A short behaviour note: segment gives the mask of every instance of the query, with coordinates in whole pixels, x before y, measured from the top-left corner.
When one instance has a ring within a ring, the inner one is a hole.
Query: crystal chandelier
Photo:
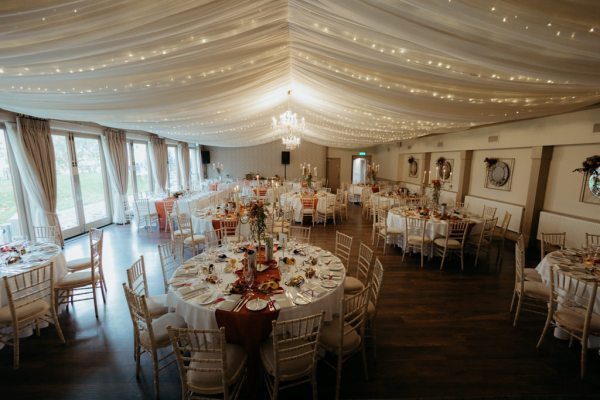
[[[287,150],[294,150],[300,145],[301,139],[297,134],[302,132],[305,127],[305,122],[304,118],[299,119],[296,113],[291,112],[289,104],[290,104],[291,90],[288,90],[288,110],[280,115],[278,120],[275,116],[272,119],[272,127],[276,132],[280,132],[282,143]]]

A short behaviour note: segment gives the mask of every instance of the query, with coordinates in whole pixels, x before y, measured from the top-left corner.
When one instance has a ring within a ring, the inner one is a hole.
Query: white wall
[[[442,201],[450,201],[459,185],[459,172],[461,168],[460,151],[473,150],[468,195],[499,202],[507,205],[526,206],[532,163],[532,148],[542,146],[553,146],[553,154],[550,165],[549,178],[545,195],[544,210],[555,217],[576,218],[593,223],[600,223],[600,205],[580,202],[583,175],[571,172],[587,157],[600,154],[600,133],[593,133],[594,124],[600,123],[600,107],[588,110],[536,119],[472,129],[464,132],[426,137],[404,141],[401,146],[397,144],[380,145],[373,149],[374,161],[381,165],[379,177],[403,182],[410,190],[417,191],[422,181],[423,160],[426,153],[430,153],[430,165],[425,167],[435,172],[435,162],[440,156],[454,160],[453,188],[447,186],[442,193]],[[515,159],[510,192],[485,187],[486,168],[483,162],[485,157]],[[408,158],[411,154],[419,163],[419,176],[415,178],[408,177]],[[583,233],[578,231],[577,238],[582,237]]]
[[[270,143],[257,146],[236,148],[205,146],[205,149],[210,151],[211,164],[208,169],[209,178],[214,178],[216,174],[212,167],[212,163],[223,163],[222,177],[229,174],[232,179],[242,178],[248,173],[260,174],[261,176],[270,177],[277,175],[284,178],[284,167],[281,163],[281,152],[286,150],[279,140]],[[287,179],[292,180],[301,176],[300,164],[303,162],[310,163],[311,167],[317,167],[318,177],[325,177],[326,147],[303,141],[300,147],[290,152],[290,163],[287,167]]]
[[[515,149],[491,149],[478,151],[474,151],[471,166],[471,172],[469,190],[469,194],[475,196],[518,205],[525,205],[527,198],[530,173],[532,164],[531,157],[531,148],[519,148]],[[485,157],[498,158],[515,158],[514,166],[511,172],[512,176],[512,181],[510,191],[499,190],[485,187],[485,183],[487,171],[484,161]]]
[[[571,172],[576,168],[580,167],[583,160],[587,157],[593,155],[600,155],[600,142],[593,145],[579,145],[559,146],[554,148],[549,173],[550,177],[547,186],[546,195],[544,205],[545,210],[555,213],[567,214],[571,216],[587,218],[600,222],[600,205],[580,202],[580,198],[584,175],[580,173]]]

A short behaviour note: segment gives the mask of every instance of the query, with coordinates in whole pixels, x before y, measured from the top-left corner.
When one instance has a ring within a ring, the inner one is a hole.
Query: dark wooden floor
[[[579,345],[572,346],[549,336],[540,350],[534,348],[543,324],[543,318],[524,314],[518,328],[513,328],[508,310],[513,286],[513,250],[507,246],[503,253],[504,262],[498,267],[483,266],[475,270],[468,262],[465,273],[453,262],[443,271],[438,270],[439,260],[435,259],[421,270],[418,265],[418,257],[408,257],[404,264],[400,263],[400,250],[393,248],[383,257],[380,244],[377,255],[384,262],[385,274],[377,322],[378,334],[376,363],[371,350],[369,359],[370,377],[368,382],[363,380],[360,356],[344,365],[342,398],[598,398],[600,391],[600,360],[596,351],[589,351],[588,376],[583,382],[579,378]],[[109,287],[107,305],[100,308],[100,320],[96,321],[90,304],[80,303],[59,317],[68,343],[60,344],[53,329],[44,329],[41,336],[21,339],[21,369],[12,371],[12,348],[0,349],[0,399],[56,399],[153,398],[151,359],[143,358],[143,378],[136,382],[132,345],[132,329],[121,286],[126,279],[125,270],[139,255],[145,255],[152,293],[162,292],[162,283],[156,245],[168,240],[168,234],[140,230],[128,225],[107,227],[105,232],[104,261]],[[338,225],[337,229],[354,236],[354,254],[361,240],[370,242],[370,222],[361,218],[360,207],[352,207],[349,221]],[[161,373],[161,399],[177,399],[181,395],[177,367],[173,365]],[[319,225],[312,230],[312,242],[333,251],[336,227],[328,225],[326,229]],[[319,391],[320,399],[333,398],[334,374],[327,366],[319,365]],[[86,237],[68,242],[66,249],[68,258],[86,253]],[[284,393],[282,398],[310,399],[310,389],[301,387]]]

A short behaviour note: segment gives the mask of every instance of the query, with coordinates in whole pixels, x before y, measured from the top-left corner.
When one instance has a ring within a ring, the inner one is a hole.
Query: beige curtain
[[[155,192],[167,192],[167,180],[168,174],[167,167],[168,169],[167,158],[167,146],[164,138],[154,135],[150,137],[151,159],[152,169],[155,185]]]
[[[189,147],[188,143],[184,142],[178,142],[179,160],[179,164],[180,174],[182,178],[182,189],[186,190],[190,189],[190,168]]]
[[[58,216],[56,212],[57,196],[56,170],[54,149],[48,121],[21,116],[17,118],[16,133],[13,126],[8,127],[9,137],[22,181],[30,199],[32,221],[34,225],[45,226],[58,226],[60,244],[64,245]]]
[[[125,205],[127,201],[128,175],[127,145],[125,131],[107,128],[103,131],[102,142],[105,150],[107,165],[112,189],[113,219],[114,223],[122,224],[126,222],[126,218],[125,213],[126,209]]]

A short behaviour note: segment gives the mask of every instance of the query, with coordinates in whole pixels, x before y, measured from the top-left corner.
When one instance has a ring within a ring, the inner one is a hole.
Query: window
[[[130,200],[134,198],[134,192],[137,198],[143,192],[151,192],[153,189],[149,159],[148,144],[140,141],[129,141],[127,146],[129,163],[130,178],[128,186],[128,195]]]
[[[179,164],[177,146],[169,145],[167,146],[168,166],[168,189],[171,191],[175,191],[179,190],[180,186],[179,171]]]
[[[107,182],[100,142],[100,138],[96,136],[68,133],[70,134],[52,134],[56,162],[57,194],[57,212],[63,233],[65,237],[75,236],[92,228],[101,226],[110,223],[110,208],[108,199]]]
[[[15,193],[15,183],[11,172],[11,168],[8,150],[8,144],[6,135],[4,129],[0,128],[0,243],[10,240],[21,235],[18,208]]]

